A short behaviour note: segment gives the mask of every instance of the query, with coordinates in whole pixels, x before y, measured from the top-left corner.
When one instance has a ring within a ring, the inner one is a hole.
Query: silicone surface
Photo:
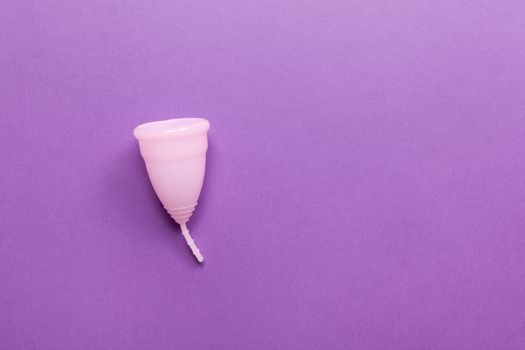
[[[210,125],[206,119],[200,118],[178,118],[152,122],[139,125],[134,130],[134,135],[138,140],[141,154],[145,162],[150,181],[158,197],[170,215],[181,227],[184,237],[199,262],[203,260],[202,256],[195,245],[185,225],[189,220],[196,206],[201,191],[205,173],[206,153],[208,145],[207,135]]]

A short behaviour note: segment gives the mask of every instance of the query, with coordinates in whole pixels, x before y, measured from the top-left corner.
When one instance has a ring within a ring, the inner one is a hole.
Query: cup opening
[[[134,134],[137,139],[151,139],[175,137],[207,132],[209,128],[209,123],[206,119],[200,118],[175,118],[166,120],[150,122],[139,125],[134,130]]]

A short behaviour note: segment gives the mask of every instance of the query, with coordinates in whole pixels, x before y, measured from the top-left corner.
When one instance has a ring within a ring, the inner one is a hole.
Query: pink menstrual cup
[[[179,118],[161,121],[151,122],[140,125],[134,129],[134,135],[138,140],[141,154],[145,162],[148,174],[153,187],[158,197],[169,214],[181,227],[182,233],[193,253],[199,262],[203,262],[203,257],[191,237],[186,225],[196,206],[201,190],[204,178],[207,146],[207,133],[210,125],[207,120],[200,118]]]

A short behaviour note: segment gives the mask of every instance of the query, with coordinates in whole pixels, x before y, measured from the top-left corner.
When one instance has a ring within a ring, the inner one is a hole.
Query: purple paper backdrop
[[[2,0],[0,8],[0,349],[524,349],[525,337],[525,1],[350,1],[346,0],[300,1],[38,1]],[[131,129],[140,123],[168,117],[198,115],[211,120],[207,175],[200,204],[189,226],[207,261],[203,267],[197,264],[152,191]]]

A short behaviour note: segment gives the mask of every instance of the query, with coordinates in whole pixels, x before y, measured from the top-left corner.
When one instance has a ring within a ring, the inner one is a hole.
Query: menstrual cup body
[[[188,221],[194,210],[200,194],[204,178],[207,146],[207,131],[210,125],[206,120],[199,118],[181,118],[144,124],[136,128],[134,132],[139,142],[140,150],[145,162],[148,174],[153,187],[164,207],[175,221],[181,225]]]

